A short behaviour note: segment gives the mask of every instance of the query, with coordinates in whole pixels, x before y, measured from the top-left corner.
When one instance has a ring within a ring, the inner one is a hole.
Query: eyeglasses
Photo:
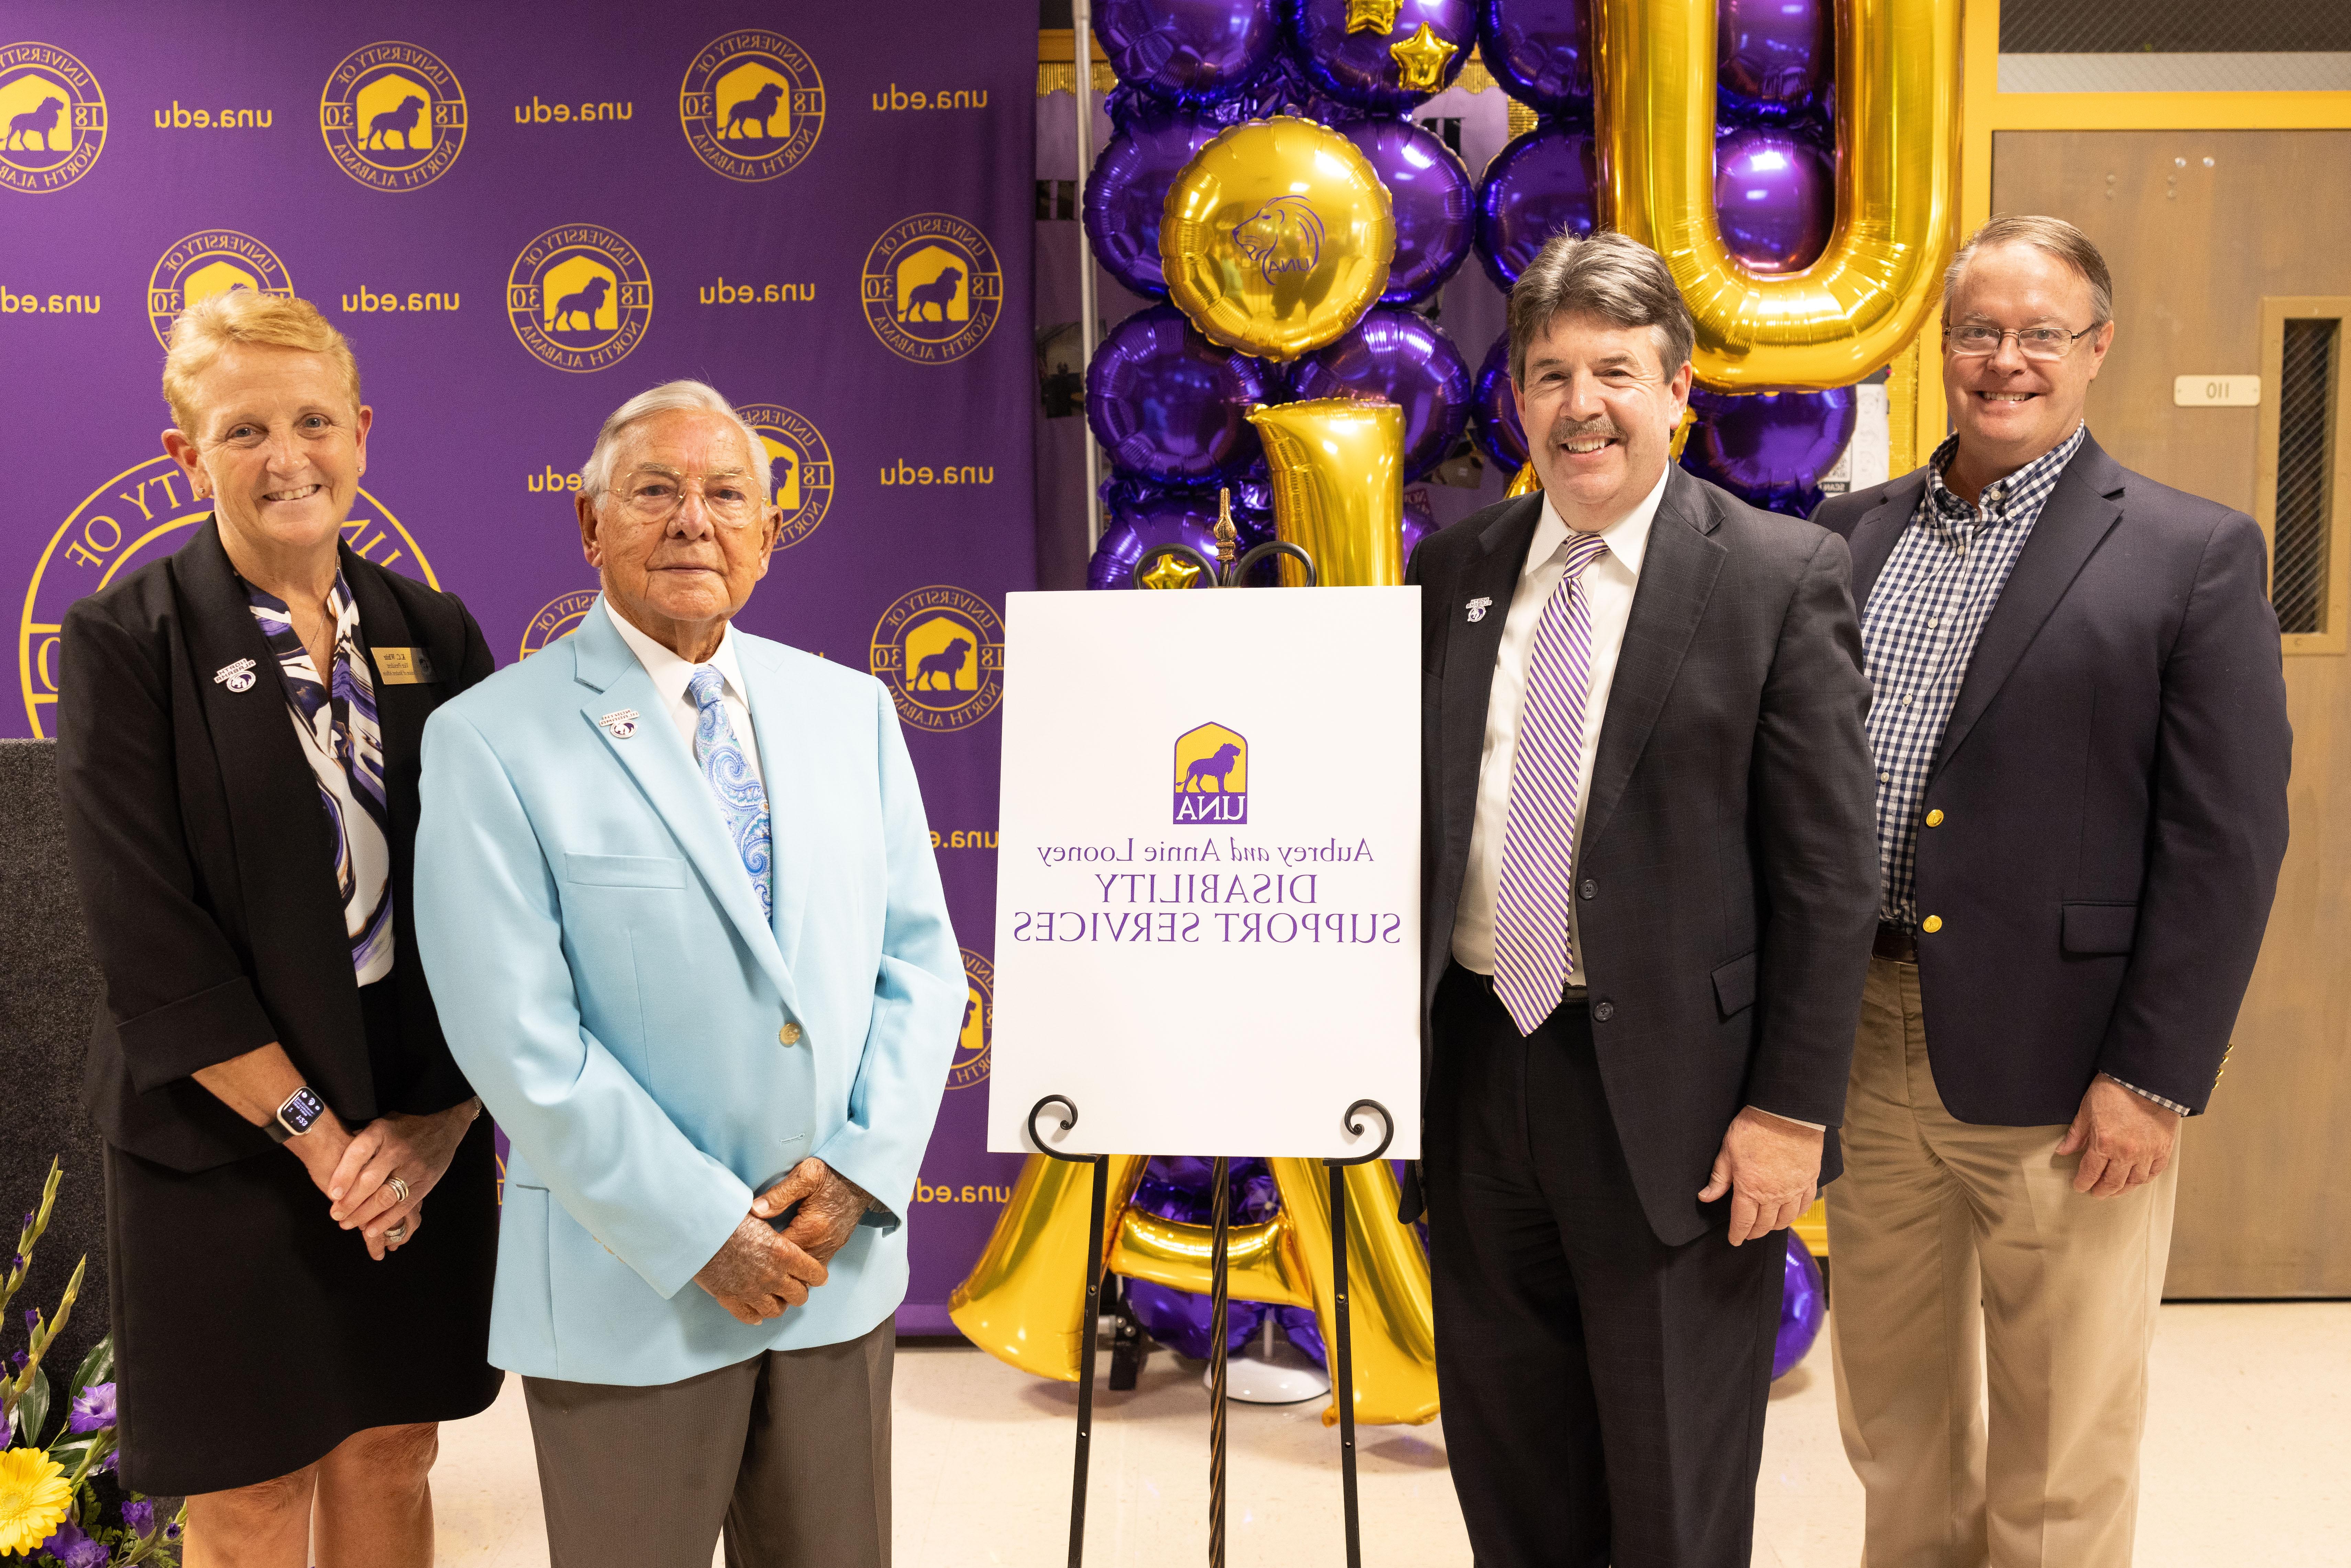
[[[1988,357],[1998,353],[2004,339],[2013,336],[2023,357],[2043,362],[2064,359],[2075,340],[2096,331],[2097,325],[2077,333],[2056,328],[1999,329],[1982,324],[1944,328],[1944,340],[1949,351],[1959,357]]]
[[[690,476],[648,465],[632,472],[616,486],[615,497],[635,519],[650,524],[664,524],[681,509],[688,494],[699,492],[706,513],[715,523],[729,528],[744,527],[758,518],[762,509],[748,476],[738,472]]]

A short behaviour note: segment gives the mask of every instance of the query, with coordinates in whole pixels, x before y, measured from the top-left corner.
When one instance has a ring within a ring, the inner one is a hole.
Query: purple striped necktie
[[[1581,575],[1608,548],[1598,535],[1573,534],[1562,547],[1566,572],[1545,603],[1536,632],[1511,771],[1495,929],[1495,988],[1522,1035],[1531,1035],[1560,1002],[1568,967],[1570,909],[1584,714],[1592,671],[1591,613]]]

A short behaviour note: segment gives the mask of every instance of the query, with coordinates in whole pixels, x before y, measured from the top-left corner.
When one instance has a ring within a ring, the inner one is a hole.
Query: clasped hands
[[[720,1249],[695,1277],[696,1282],[741,1322],[755,1325],[808,1301],[810,1290],[827,1282],[829,1261],[849,1239],[872,1202],[870,1195],[811,1155],[759,1196]],[[783,1231],[769,1223],[798,1203],[799,1207]]]
[[[329,1216],[344,1229],[358,1229],[371,1257],[379,1261],[413,1238],[423,1224],[423,1202],[446,1171],[462,1139],[480,1108],[478,1100],[470,1099],[445,1111],[420,1115],[395,1113],[381,1116],[351,1134],[330,1110],[308,1134],[288,1142],[330,1204]],[[397,1175],[405,1186],[405,1198],[390,1182]]]

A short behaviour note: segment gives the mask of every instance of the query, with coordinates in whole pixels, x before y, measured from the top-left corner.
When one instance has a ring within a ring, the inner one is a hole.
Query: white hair
[[[706,383],[691,380],[678,380],[657,385],[628,400],[605,419],[580,476],[581,492],[592,497],[601,496],[610,487],[613,465],[622,435],[632,425],[653,415],[671,412],[713,413],[731,422],[743,434],[763,502],[772,489],[771,461],[765,443],[720,392]]]

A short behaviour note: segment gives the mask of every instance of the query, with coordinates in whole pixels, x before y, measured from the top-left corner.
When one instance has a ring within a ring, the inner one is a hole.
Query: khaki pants
[[[2108,1199],[2073,1191],[2077,1159],[2053,1154],[2065,1129],[1961,1124],[1945,1110],[1929,1071],[1917,967],[1872,959],[1844,1125],[1844,1175],[1827,1188],[1835,1385],[1845,1451],[1866,1490],[1865,1568],[2126,1568],[2132,1554],[2147,1366],[2172,1227],[2178,1160],[2154,1181]]]

